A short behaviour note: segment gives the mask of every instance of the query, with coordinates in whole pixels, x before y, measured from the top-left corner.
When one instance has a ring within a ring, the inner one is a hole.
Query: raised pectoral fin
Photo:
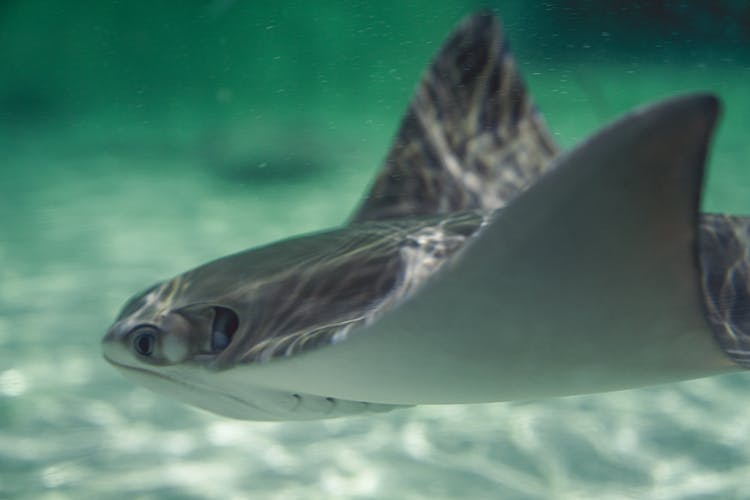
[[[502,207],[535,181],[545,170],[557,151],[524,85],[498,19],[487,11],[466,17],[447,40],[424,75],[414,95],[383,167],[370,191],[353,217],[352,222],[420,215],[432,215],[470,209],[493,210]]]

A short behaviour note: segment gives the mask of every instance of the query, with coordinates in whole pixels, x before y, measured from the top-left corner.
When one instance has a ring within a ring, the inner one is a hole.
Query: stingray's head
[[[156,285],[134,296],[127,302],[102,340],[103,357],[118,369],[128,378],[155,391],[211,411],[232,417],[269,420],[289,417],[284,413],[298,404],[293,395],[246,385],[239,391],[216,366],[218,357],[227,349],[240,325],[240,319],[234,309],[219,302],[190,301],[189,285],[178,278]]]
[[[220,269],[236,269],[234,259],[244,262],[248,257],[244,255],[222,260],[220,264],[209,264],[193,272],[156,285],[130,298],[102,340],[103,356],[128,378],[154,391],[219,414],[236,418],[258,420],[281,420],[326,418],[364,412],[382,411],[390,407],[359,402],[339,400],[326,396],[275,388],[264,371],[265,363],[276,363],[277,359],[242,358],[242,354],[262,346],[262,330],[292,331],[302,327],[290,325],[286,307],[293,309],[295,304],[282,300],[275,293],[269,298],[269,288],[277,291],[287,289],[272,277],[259,280],[267,284],[266,288],[249,286],[241,279],[231,280],[221,274]]]
[[[179,279],[175,279],[154,286],[130,299],[123,308],[103,340],[103,350],[105,358],[116,366],[138,370],[159,371],[160,367],[174,366],[186,363],[209,365],[229,344],[239,325],[239,317],[232,308],[220,304],[203,302],[191,303],[185,299]]]

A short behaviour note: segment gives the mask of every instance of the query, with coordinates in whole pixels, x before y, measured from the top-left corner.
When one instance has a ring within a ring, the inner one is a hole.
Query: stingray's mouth
[[[114,360],[105,354],[102,354],[105,360],[117,368],[124,371],[127,377],[128,372],[143,377],[155,377],[163,380],[169,383],[181,385],[195,391],[201,390],[197,387],[179,380],[175,379],[157,371],[148,370],[143,368],[125,364]]]
[[[180,389],[185,390],[193,396],[193,400],[187,402],[211,411],[217,411],[213,408],[217,403],[221,405],[221,400],[225,400],[234,406],[238,404],[260,414],[262,419],[271,420],[278,420],[280,416],[285,416],[277,410],[268,409],[241,397],[219,390],[214,387],[196,383],[192,380],[189,381],[175,378],[163,373],[121,363],[103,354],[106,360],[117,368],[122,370],[126,377],[133,376],[143,385],[157,393],[168,393],[178,399],[182,399],[174,393]],[[293,413],[301,403],[301,398],[294,393],[293,398],[294,404],[286,410]],[[200,396],[200,400],[195,400],[196,396]]]
[[[148,374],[150,374],[165,378],[171,380],[170,378],[163,375],[157,372],[152,371],[137,367],[125,364],[117,361],[110,357],[106,354],[102,354],[103,358],[108,362],[113,365],[119,368],[136,371]]]

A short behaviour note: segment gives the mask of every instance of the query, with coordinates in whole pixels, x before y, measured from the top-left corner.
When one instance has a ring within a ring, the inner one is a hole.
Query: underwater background
[[[741,373],[631,391],[530,402],[422,407],[367,417],[315,422],[265,423],[234,421],[185,406],[130,383],[101,358],[99,340],[127,298],[150,284],[227,253],[344,222],[377,171],[422,70],[461,17],[486,6],[500,15],[520,68],[557,142],[567,148],[629,108],[682,92],[704,90],[719,94],[725,108],[710,157],[703,210],[750,215],[750,5],[744,1],[499,1],[259,2],[223,0],[172,2],[118,1],[4,0],[0,10],[0,499],[112,498],[167,499],[462,498],[556,499],[681,498],[747,498],[750,473],[750,375]]]

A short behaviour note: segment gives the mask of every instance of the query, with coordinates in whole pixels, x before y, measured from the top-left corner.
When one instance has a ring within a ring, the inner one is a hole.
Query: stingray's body
[[[417,91],[378,179],[348,225],[336,230],[298,237],[219,259],[153,287],[129,301],[104,339],[104,356],[127,375],[156,390],[218,413],[245,419],[307,419],[386,410],[400,405],[502,401],[605,391],[687,379],[736,370],[750,361],[750,302],[748,291],[750,221],[740,217],[698,214],[703,166],[718,110],[717,99],[703,94],[678,98],[636,111],[607,127],[566,155],[559,156],[528,96],[494,16],[479,13],[464,21],[441,49]]]

